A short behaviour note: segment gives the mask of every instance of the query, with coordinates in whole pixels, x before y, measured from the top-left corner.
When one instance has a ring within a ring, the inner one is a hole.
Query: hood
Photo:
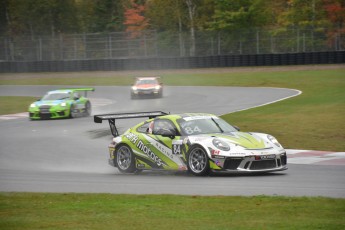
[[[136,85],[136,87],[142,89],[153,88],[158,85],[156,84],[142,84],[140,85]]]
[[[37,101],[35,102],[36,106],[48,105],[53,106],[58,105],[65,101],[66,100],[40,100],[42,101]]]
[[[259,136],[252,133],[240,132],[233,132],[231,133],[226,133],[220,134],[218,133],[214,135],[211,136],[213,136],[224,139],[229,143],[241,146],[248,149],[261,149],[269,147],[271,147],[270,145],[266,144],[265,140],[260,137]]]

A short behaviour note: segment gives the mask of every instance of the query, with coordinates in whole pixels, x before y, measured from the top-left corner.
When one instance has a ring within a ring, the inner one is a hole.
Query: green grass
[[[234,113],[222,116],[228,121],[238,126],[244,131],[253,131],[269,133],[277,137],[285,148],[321,150],[330,151],[345,151],[345,68],[321,70],[301,70],[279,71],[279,69],[273,69],[254,71],[220,72],[216,69],[203,72],[199,70],[194,73],[192,71],[167,73],[161,74],[164,84],[175,86],[187,85],[208,86],[240,86],[263,87],[276,87],[297,89],[303,91],[302,95],[283,101],[269,105],[244,111]],[[133,74],[125,72],[89,72],[85,73],[43,73],[31,74],[27,77],[23,77],[23,74],[9,74],[0,75],[0,85],[8,84],[15,85],[81,85],[85,86],[110,85],[130,85],[133,81]],[[19,99],[18,104],[12,102],[17,112],[24,112],[29,104]],[[10,113],[4,101],[8,101],[8,97],[0,98],[0,114]],[[142,75],[148,74],[144,70]]]
[[[22,112],[26,112],[29,106],[33,101],[37,100],[37,97],[32,97],[12,96],[2,96],[4,97],[0,97],[0,115],[9,114],[19,113]]]
[[[65,229],[150,229],[198,229],[202,230],[221,229],[338,229],[344,229],[345,223],[345,199],[325,198],[318,197],[314,198],[300,197],[274,197],[264,196],[244,197],[214,196],[216,197],[193,196],[159,195],[123,195],[101,194],[50,194],[28,193],[0,193],[0,223],[1,229]]]

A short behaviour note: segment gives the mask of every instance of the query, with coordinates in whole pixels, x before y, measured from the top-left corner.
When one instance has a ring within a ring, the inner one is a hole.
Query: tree
[[[70,0],[8,0],[8,10],[10,25],[9,29],[10,35],[23,34],[29,34],[33,36],[37,34],[41,35],[50,34],[54,37],[56,33],[73,33],[80,27],[76,18],[74,1]]]
[[[185,2],[188,8],[188,12],[190,24],[190,37],[191,42],[190,55],[193,56],[195,55],[195,28],[194,21],[196,10],[196,5],[194,1],[192,0],[185,0]]]
[[[123,14],[124,9],[123,5],[123,1],[119,0],[84,0],[87,4],[84,3],[84,8],[88,9],[89,14],[84,16],[89,20],[89,26],[87,27],[87,31],[92,32],[102,32],[123,31],[124,29],[123,23],[124,19]],[[79,13],[83,14],[83,11]]]
[[[0,3],[0,35],[4,35],[7,31],[8,25],[10,22],[9,23],[8,12],[8,1],[6,0],[1,0]]]
[[[331,46],[334,42],[336,47],[337,50],[341,49],[341,47],[345,47],[345,41],[341,42],[341,41],[342,40],[338,38],[345,36],[345,2],[340,0],[324,0],[323,2],[327,17],[332,26],[328,31],[328,42]]]
[[[225,30],[232,31],[240,29],[262,27],[268,23],[271,15],[268,10],[268,6],[267,1],[263,0],[236,0],[230,1],[224,0],[220,0],[215,2],[215,11],[212,20],[209,24],[209,29],[214,30]]]
[[[129,32],[131,38],[135,38],[141,35],[141,34],[144,30],[148,28],[148,20],[144,15],[145,9],[145,5],[140,5],[135,3],[134,0],[130,0],[130,5],[129,7],[125,7],[124,17],[125,19],[124,24],[126,27],[126,32]]]

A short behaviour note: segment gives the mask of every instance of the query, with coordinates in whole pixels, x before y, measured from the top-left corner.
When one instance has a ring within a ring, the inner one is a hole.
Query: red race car
[[[161,98],[163,95],[163,86],[161,82],[159,81],[161,77],[137,77],[134,84],[131,88],[131,98],[133,99],[143,97],[147,97],[151,96],[152,97]]]

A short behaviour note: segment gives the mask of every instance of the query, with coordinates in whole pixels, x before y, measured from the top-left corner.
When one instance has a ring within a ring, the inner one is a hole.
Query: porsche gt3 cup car
[[[134,84],[131,88],[131,97],[132,99],[146,96],[152,96],[157,97],[159,98],[163,96],[163,84],[159,82],[159,77],[139,77],[141,78],[136,78],[136,80]]]
[[[46,119],[65,118],[72,118],[80,116],[89,116],[91,113],[91,104],[86,94],[87,91],[94,91],[94,88],[74,88],[72,89],[61,89],[47,92],[40,100],[34,102],[30,105],[28,110],[29,114],[29,118],[32,120]],[[80,92],[84,92],[84,96],[80,95]]]
[[[158,111],[156,112],[130,113],[95,115],[93,120],[97,123],[102,123],[103,120],[108,120],[110,125],[111,131],[114,136],[113,140],[109,146],[109,163],[113,166],[118,168],[120,172],[131,173],[147,169],[176,170],[187,170],[193,174],[199,176],[208,175],[211,171],[239,172],[264,172],[281,171],[287,169],[287,162],[286,151],[273,136],[267,134],[250,132],[241,132],[237,129],[220,118],[212,114],[197,113],[175,114],[168,114]],[[119,134],[114,121],[118,119],[148,117],[149,119],[134,126],[121,135]]]

